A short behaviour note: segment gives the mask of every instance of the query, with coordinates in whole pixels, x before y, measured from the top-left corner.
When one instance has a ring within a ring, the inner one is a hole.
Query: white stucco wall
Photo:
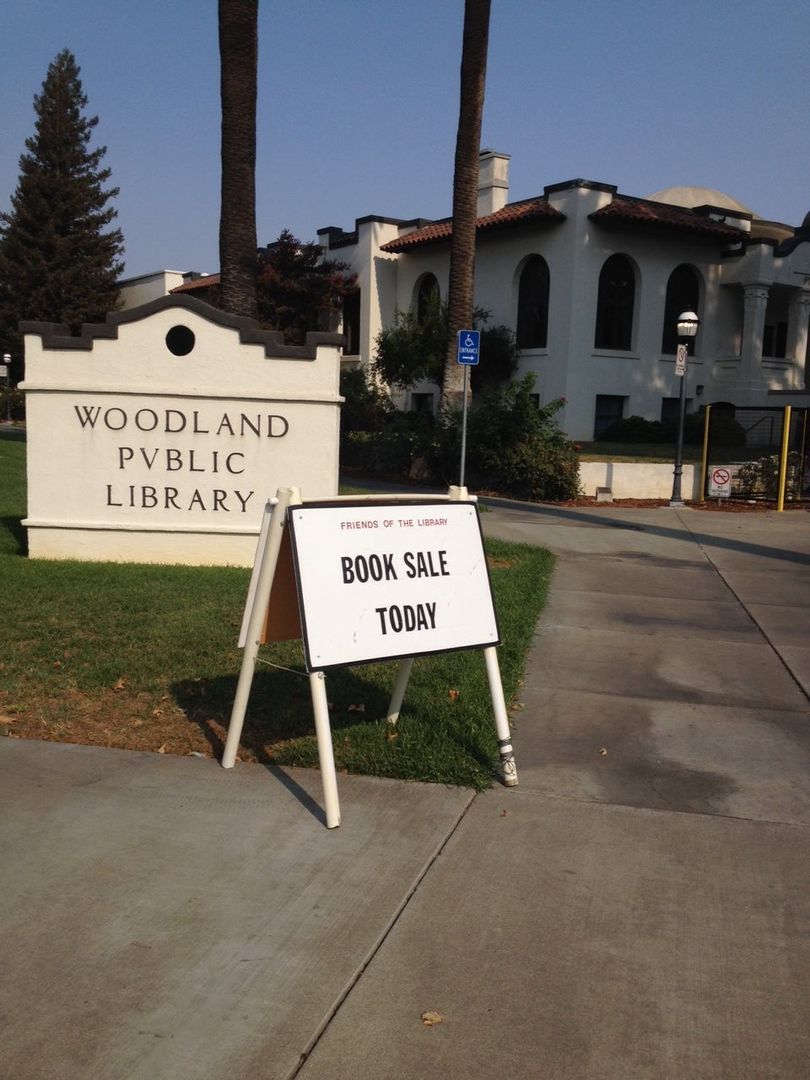
[[[785,256],[776,256],[774,243],[755,241],[735,254],[731,238],[677,231],[677,222],[666,227],[591,220],[591,214],[612,202],[616,192],[608,185],[576,181],[546,189],[547,202],[566,216],[562,222],[530,221],[479,233],[476,254],[476,304],[490,312],[492,323],[516,328],[518,270],[531,254],[541,254],[550,269],[550,292],[547,348],[523,351],[518,374],[534,371],[541,402],[563,397],[568,401],[558,418],[573,439],[586,440],[593,438],[596,398],[605,395],[625,397],[624,414],[660,419],[663,398],[678,398],[681,382],[674,373],[674,356],[661,353],[667,284],[673,270],[684,263],[694,269],[699,279],[701,329],[690,358],[686,389],[692,411],[711,401],[727,400],[740,405],[767,404],[769,390],[798,390],[806,385],[807,313],[795,299],[810,290],[810,243],[801,243]],[[354,258],[367,278],[373,265],[373,286],[366,289],[370,306],[363,306],[364,334],[361,362],[368,363],[378,331],[391,322],[395,310],[412,307],[416,283],[426,272],[436,276],[443,298],[447,295],[449,242],[431,243],[394,256],[380,251],[379,246],[401,233],[396,222],[360,227]],[[605,261],[615,253],[625,254],[637,270],[633,343],[628,351],[595,350],[594,343],[599,276]],[[779,360],[758,357],[747,378],[743,378],[744,288],[756,282],[771,290],[768,319],[790,323],[789,339],[796,354]],[[401,394],[395,400],[406,406],[410,395]],[[340,249],[334,255],[345,258],[350,249]]]
[[[586,496],[595,497],[597,488],[609,488],[614,499],[669,499],[672,493],[674,465],[660,463],[606,462],[581,462],[579,470],[583,491]],[[684,500],[697,500],[700,496],[700,468],[692,464],[683,464],[681,489]]]
[[[120,310],[129,310],[144,305],[170,293],[172,289],[181,286],[184,282],[183,272],[167,270],[163,270],[120,281]]]

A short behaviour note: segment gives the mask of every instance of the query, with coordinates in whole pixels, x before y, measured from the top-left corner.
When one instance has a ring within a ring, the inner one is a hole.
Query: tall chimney
[[[479,161],[479,178],[477,208],[478,217],[489,215],[501,209],[506,205],[509,189],[509,164],[511,156],[488,149],[480,150]]]

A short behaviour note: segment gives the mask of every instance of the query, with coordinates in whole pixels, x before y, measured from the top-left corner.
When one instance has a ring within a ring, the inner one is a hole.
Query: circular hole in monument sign
[[[184,356],[189,354],[193,350],[195,343],[195,336],[192,330],[185,326],[181,325],[177,325],[170,329],[166,336],[166,344],[170,352],[176,356]]]

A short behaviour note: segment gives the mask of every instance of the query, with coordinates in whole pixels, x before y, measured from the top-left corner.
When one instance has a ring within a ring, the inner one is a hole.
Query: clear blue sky
[[[545,185],[579,177],[613,183],[625,194],[644,195],[675,184],[696,184],[726,190],[762,216],[798,225],[810,207],[808,12],[806,0],[700,0],[597,3],[573,0],[493,0],[487,90],[482,145],[512,154],[510,199],[540,194]],[[286,226],[303,239],[314,239],[318,227],[352,227],[355,217],[373,213],[397,217],[443,217],[450,212],[463,0],[261,0],[260,13],[257,209],[259,243],[269,242]],[[0,7],[0,117],[0,208],[7,209],[18,175],[18,160],[34,124],[33,104],[51,59],[65,46],[75,52],[91,113],[101,117],[96,132],[121,193],[116,202],[126,243],[127,276],[162,268],[214,271],[218,265],[219,169],[219,72],[215,0],[6,0]]]

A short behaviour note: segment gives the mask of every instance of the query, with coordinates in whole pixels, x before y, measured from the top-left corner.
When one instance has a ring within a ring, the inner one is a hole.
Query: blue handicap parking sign
[[[476,365],[479,363],[480,344],[480,332],[475,330],[459,330],[457,336],[457,360],[459,364]]]

